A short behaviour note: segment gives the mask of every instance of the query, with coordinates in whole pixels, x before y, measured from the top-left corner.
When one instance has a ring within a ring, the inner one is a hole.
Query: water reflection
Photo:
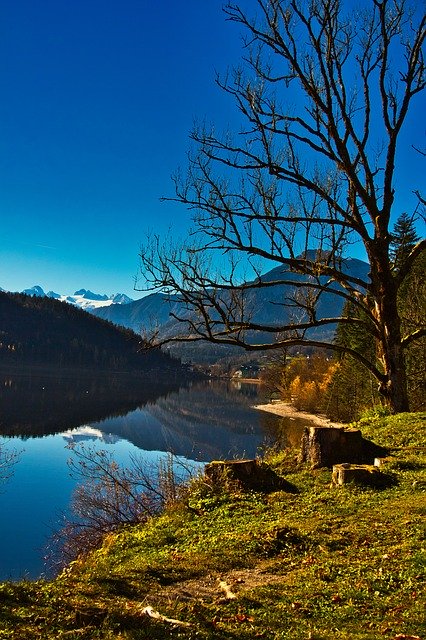
[[[110,451],[119,464],[128,464],[129,456],[140,455],[155,465],[166,450],[190,460],[200,461],[237,456],[254,456],[263,442],[265,415],[251,408],[256,401],[256,387],[237,388],[225,383],[204,383],[178,389],[175,385],[161,384],[146,385],[140,381],[119,376],[105,378],[81,376],[77,379],[53,374],[40,376],[13,373],[0,375],[0,448],[14,448],[22,452],[10,478],[0,492],[0,512],[8,515],[0,520],[0,579],[17,579],[25,575],[35,578],[43,572],[43,548],[48,538],[57,525],[58,515],[67,511],[75,482],[69,475],[67,460],[71,454],[67,444],[85,443]]]
[[[204,462],[214,459],[241,456],[254,457],[264,445],[278,441],[281,446],[297,445],[306,422],[277,416],[253,409],[252,405],[262,402],[256,385],[205,382],[179,388],[174,384],[151,384],[121,375],[105,377],[82,375],[77,379],[55,373],[40,375],[0,373],[0,449],[5,446],[23,450],[11,478],[0,490],[0,512],[8,515],[0,520],[0,579],[16,579],[26,575],[34,579],[43,572],[42,550],[61,513],[66,512],[75,483],[68,473],[69,444],[86,443],[110,451],[118,463],[126,465],[130,456],[139,455],[156,464],[166,450],[190,460]]]
[[[64,374],[60,371],[55,370],[29,375],[26,369],[9,374],[0,372],[0,434],[7,436],[34,437],[57,433],[93,421],[98,422],[110,416],[126,415],[130,411],[155,401],[158,397],[178,390],[179,386],[176,382],[165,382],[148,384],[137,377],[124,374],[108,375],[91,374],[86,371],[77,376]]]
[[[145,451],[169,451],[190,459],[207,461],[217,457],[254,456],[263,440],[263,427],[260,414],[249,406],[255,402],[257,390],[254,384],[237,389],[232,383],[199,383],[179,389],[175,384],[147,384],[134,377],[117,376],[99,377],[82,376],[77,379],[52,374],[40,376],[0,374],[0,435],[24,438],[60,434],[68,442],[95,440],[111,444],[122,439]]]
[[[297,449],[300,445],[302,435],[305,428],[311,424],[306,417],[299,418],[286,416],[282,417],[264,412],[262,411],[261,423],[265,437],[265,443],[274,445],[279,448],[286,448],[288,447]]]

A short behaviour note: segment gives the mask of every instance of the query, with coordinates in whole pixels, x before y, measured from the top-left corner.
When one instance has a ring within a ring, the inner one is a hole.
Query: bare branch
[[[356,352],[350,353],[375,376],[394,410],[407,410],[407,400],[401,319],[398,307],[398,291],[423,245],[415,248],[395,274],[390,253],[391,233],[389,227],[394,210],[395,171],[400,134],[408,118],[413,100],[425,87],[424,47],[426,16],[408,12],[404,0],[367,0],[362,9],[352,10],[336,0],[257,0],[253,17],[238,4],[230,3],[224,7],[227,18],[245,28],[247,54],[242,67],[217,80],[219,87],[234,101],[243,122],[239,133],[218,135],[215,130],[200,126],[190,135],[195,149],[189,156],[188,175],[175,177],[176,196],[170,199],[190,209],[194,228],[180,247],[173,242],[149,241],[140,256],[145,286],[176,296],[180,303],[172,309],[172,318],[180,323],[179,336],[158,335],[160,342],[204,339],[217,343],[238,345],[248,350],[280,348],[295,345],[324,346],[315,336],[315,331],[341,323],[364,326],[377,342],[376,354],[369,359]],[[369,274],[348,273],[344,259],[354,242],[363,245],[369,264]],[[265,292],[263,306],[274,309],[278,317],[273,323],[262,317],[256,302],[257,291]],[[255,260],[265,270],[271,263],[283,270],[272,277],[253,267]],[[344,302],[352,302],[360,314],[346,317],[342,311]],[[337,313],[325,313],[320,304],[329,299],[336,302]],[[269,342],[263,338],[276,332],[286,335]],[[411,188],[423,205],[425,200],[413,184]],[[339,351],[329,340],[326,347]]]

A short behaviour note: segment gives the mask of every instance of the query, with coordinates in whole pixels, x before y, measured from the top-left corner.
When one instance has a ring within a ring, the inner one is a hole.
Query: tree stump
[[[305,428],[302,438],[301,449],[298,459],[299,462],[309,462],[312,468],[331,467],[335,464],[344,462],[351,463],[372,463],[375,457],[386,455],[387,450],[363,438],[360,430],[341,427],[327,427],[313,426]]]
[[[285,491],[294,493],[298,491],[296,487],[279,476],[267,465],[255,459],[243,460],[213,461],[205,466],[205,476],[214,483],[220,483],[225,478],[235,482],[243,489],[268,493],[274,491]]]
[[[340,486],[346,484],[351,484],[380,488],[387,486],[392,483],[391,478],[380,471],[378,467],[374,465],[367,465],[343,463],[344,464],[338,464],[333,466],[332,479],[332,486]]]

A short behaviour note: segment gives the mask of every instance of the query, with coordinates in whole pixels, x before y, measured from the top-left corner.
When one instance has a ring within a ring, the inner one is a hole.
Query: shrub
[[[56,569],[61,569],[80,555],[84,555],[101,544],[106,535],[127,525],[142,523],[152,516],[161,512],[165,506],[178,500],[185,484],[195,472],[194,467],[169,453],[156,464],[148,463],[141,457],[131,457],[130,467],[120,467],[109,452],[88,447],[71,445],[73,456],[68,462],[72,474],[81,481],[74,491],[71,504],[71,518],[65,518],[65,523],[51,539],[48,557],[49,564]]]

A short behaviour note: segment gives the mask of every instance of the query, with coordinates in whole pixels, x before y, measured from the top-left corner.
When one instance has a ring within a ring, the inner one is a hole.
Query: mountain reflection
[[[6,436],[37,437],[54,434],[73,429],[92,422],[98,422],[112,416],[123,416],[137,408],[156,401],[159,397],[178,390],[179,385],[175,383],[148,384],[134,375],[91,375],[86,371],[77,377],[64,375],[59,371],[52,371],[28,375],[27,371],[19,371],[12,374],[0,373],[0,435]]]
[[[0,436],[38,437],[59,433],[67,443],[98,441],[110,444],[125,440],[146,451],[168,451],[195,460],[206,460],[243,455],[254,457],[265,438],[266,421],[263,415],[250,407],[256,400],[256,386],[244,386],[239,389],[229,383],[198,383],[186,388],[179,388],[174,384],[148,384],[132,376],[79,377],[78,379],[51,374],[42,376],[0,374]],[[276,421],[268,419],[267,430],[273,432]]]
[[[60,434],[68,444],[74,444],[93,441],[100,441],[106,444],[114,444],[120,441],[120,437],[110,433],[105,433],[89,425],[84,425],[76,429],[69,430]]]

